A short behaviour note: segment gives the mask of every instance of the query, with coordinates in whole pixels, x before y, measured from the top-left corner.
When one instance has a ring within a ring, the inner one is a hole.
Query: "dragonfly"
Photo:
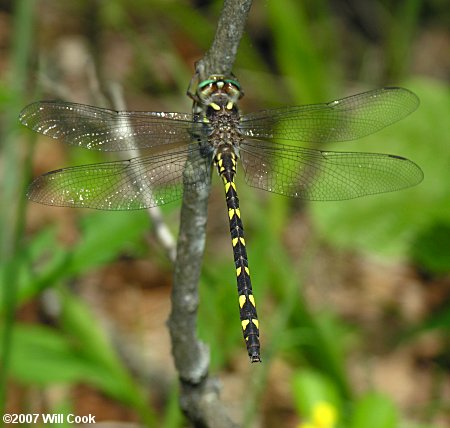
[[[41,101],[30,104],[20,113],[20,122],[35,131],[73,146],[105,152],[150,149],[150,154],[133,157],[129,159],[64,168],[49,172],[34,179],[29,188],[27,195],[30,200],[46,205],[109,210],[134,210],[158,206],[180,199],[184,193],[204,187],[214,166],[224,186],[237,281],[238,301],[242,331],[250,362],[260,362],[259,322],[252,287],[243,224],[235,179],[239,161],[248,185],[271,192],[303,200],[324,201],[344,200],[402,189],[418,184],[424,177],[420,167],[410,160],[397,155],[324,150],[323,144],[360,139],[402,119],[417,109],[420,100],[412,91],[398,87],[387,87],[358,94],[327,103],[276,108],[241,115],[238,104],[244,93],[235,76],[213,75],[187,91],[194,103],[192,113],[117,111],[92,106],[59,101]],[[308,143],[308,147],[300,147],[296,142]]]

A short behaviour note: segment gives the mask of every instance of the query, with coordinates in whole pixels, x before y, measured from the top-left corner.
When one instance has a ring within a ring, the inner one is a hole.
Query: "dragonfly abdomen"
[[[216,154],[214,161],[220,175],[224,183],[232,243],[236,271],[239,300],[240,319],[244,337],[251,362],[260,362],[259,324],[257,314],[254,296],[253,295],[244,236],[244,230],[239,207],[239,201],[234,180],[236,172],[236,156],[233,151],[225,151]]]

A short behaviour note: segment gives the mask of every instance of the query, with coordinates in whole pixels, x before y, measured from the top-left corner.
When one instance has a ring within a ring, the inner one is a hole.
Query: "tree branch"
[[[231,73],[237,52],[238,47],[243,34],[248,15],[253,0],[224,0],[224,5],[218,23],[214,40],[210,48],[203,58],[196,63],[196,70],[201,79],[205,79],[212,74],[223,74],[228,75]]]
[[[209,170],[203,174],[209,178],[205,186],[184,193],[180,217],[180,225],[172,295],[172,309],[168,322],[172,343],[172,351],[181,382],[181,396],[180,401],[182,409],[194,425],[200,427],[231,427],[236,426],[231,420],[219,398],[218,382],[208,377],[209,353],[207,346],[198,339],[196,330],[197,322],[197,311],[199,302],[198,287],[205,243],[208,201],[210,186],[211,169],[208,165]],[[205,79],[212,74],[230,74],[251,5],[251,0],[225,0],[213,42],[208,52],[196,65],[196,74],[199,79]],[[189,175],[189,161],[185,173]]]

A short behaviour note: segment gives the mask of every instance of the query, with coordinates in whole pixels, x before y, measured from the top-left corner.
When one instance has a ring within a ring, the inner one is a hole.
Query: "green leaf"
[[[308,13],[308,8],[301,2],[289,0],[268,1],[269,23],[271,27],[276,45],[275,52],[277,56],[277,61],[283,73],[295,77],[292,81],[292,89],[297,98],[303,103],[317,102],[317,98],[325,99],[326,89],[330,82],[326,75],[327,66],[335,51],[331,48],[329,35],[331,30],[331,21],[324,19],[326,12],[324,2],[314,2],[314,22],[322,20],[320,27],[321,31],[317,32],[316,27],[311,24],[312,20]]]
[[[97,212],[81,219],[81,226],[83,233],[82,239],[74,249],[71,262],[70,269],[72,274],[77,274],[98,266],[104,264],[118,255],[127,245],[129,246],[136,242],[149,227],[149,219],[146,211],[124,212]]]
[[[442,275],[450,272],[450,222],[446,223],[442,222],[438,222],[424,229],[417,236],[411,250],[412,259],[423,269],[433,274]]]
[[[80,219],[83,232],[79,242],[74,247],[67,249],[58,242],[55,229],[51,227],[40,232],[27,244],[27,253],[23,258],[18,275],[18,300],[20,304],[32,298],[47,288],[53,286],[63,279],[83,274],[96,267],[106,264],[115,258],[123,251],[136,249],[142,235],[150,228],[148,214],[144,211],[134,212],[96,212]],[[3,308],[4,289],[0,288],[0,308]],[[4,271],[4,266],[0,265],[0,276]]]
[[[67,338],[59,332],[46,327],[31,325],[18,325],[15,326],[11,355],[11,371],[15,377],[23,382],[45,385],[57,383],[71,383],[85,379],[96,373],[96,369],[92,367],[75,352]]]
[[[319,372],[310,370],[303,370],[298,372],[294,375],[292,383],[295,405],[298,412],[303,418],[311,418],[317,405],[321,403],[326,403],[330,405],[339,413],[339,409],[341,408],[339,395],[335,386],[330,380]]]
[[[111,370],[110,366],[104,365],[93,359],[86,358],[83,351],[84,344],[75,344],[71,337],[57,330],[41,326],[20,324],[15,326],[11,356],[11,372],[15,378],[25,383],[34,383],[42,386],[58,384],[71,384],[79,382],[85,382],[99,388],[104,392],[128,404],[132,399],[129,386],[130,382],[124,381],[124,376],[118,376],[118,370]]]
[[[126,370],[116,356],[91,318],[87,316],[86,323],[90,322],[90,333],[85,325],[82,329],[73,327],[77,323],[69,320],[75,313],[88,315],[86,310],[72,307],[68,314],[66,301],[65,307],[66,311],[64,315],[66,332],[41,326],[18,324],[15,327],[11,352],[11,372],[13,377],[24,383],[45,386],[57,384],[72,384],[82,382],[95,386],[105,393],[126,404],[134,407],[139,411],[144,420],[150,420],[154,417],[143,396]]]
[[[392,401],[387,397],[378,393],[368,393],[363,397],[356,401],[352,419],[350,426],[352,428],[398,428],[398,413],[396,408]]]

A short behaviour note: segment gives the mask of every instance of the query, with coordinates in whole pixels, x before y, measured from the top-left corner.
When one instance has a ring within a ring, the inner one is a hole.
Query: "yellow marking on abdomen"
[[[256,306],[254,296],[251,294],[248,296],[251,303],[255,308]]]
[[[245,246],[245,241],[243,237],[241,237],[239,238],[241,243],[242,243],[243,246]]]
[[[259,321],[257,319],[253,319],[251,320],[254,325],[259,329]]]
[[[239,298],[239,305],[241,309],[244,305],[246,301],[246,296],[244,295],[240,295]]]
[[[210,103],[209,105],[215,110],[218,111],[220,110],[220,106],[218,104],[214,103]]]
[[[241,273],[242,268],[240,267],[239,266],[236,270],[236,274],[238,278],[239,277]]]
[[[249,269],[248,267],[244,267],[244,269],[248,276],[250,276]]]
[[[243,320],[244,321],[241,321],[242,328],[244,331],[250,322],[249,320]]]
[[[234,247],[236,246],[238,241],[239,241],[239,238],[233,238],[232,241],[232,246]]]
[[[228,193],[230,186],[236,191],[236,186],[234,182],[232,181],[228,181],[228,179],[225,183],[225,189],[226,193]],[[223,166],[222,169],[221,168],[220,172],[223,172],[224,168]]]

